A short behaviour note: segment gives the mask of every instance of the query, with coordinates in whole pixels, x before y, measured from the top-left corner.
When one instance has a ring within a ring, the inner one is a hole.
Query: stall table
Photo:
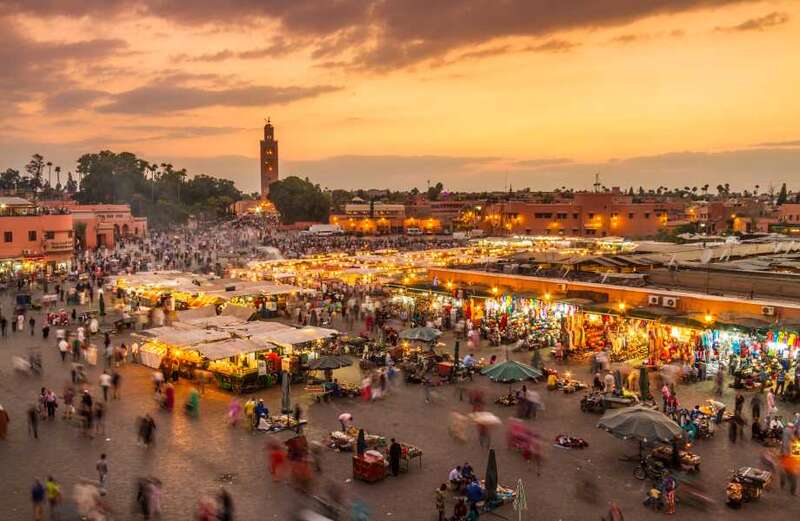
[[[353,456],[353,478],[370,483],[376,482],[382,480],[386,477],[386,460],[379,456],[373,456],[365,453],[364,457]]]

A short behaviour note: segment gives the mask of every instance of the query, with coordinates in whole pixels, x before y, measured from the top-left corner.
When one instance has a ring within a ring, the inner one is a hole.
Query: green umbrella
[[[633,438],[646,443],[655,441],[670,442],[684,434],[683,429],[675,422],[659,411],[640,406],[635,406],[622,409],[608,411],[596,425],[619,438],[626,439]]]
[[[499,364],[495,364],[485,368],[480,373],[487,376],[493,381],[503,383],[516,382],[531,379],[537,379],[543,376],[542,372],[528,365],[513,360],[509,360]]]
[[[333,370],[352,365],[352,361],[348,358],[340,356],[323,356],[314,360],[309,363],[309,369],[314,370]]]
[[[496,457],[494,449],[490,449],[489,451],[485,481],[485,486],[487,497],[487,504],[497,499],[498,472],[497,467]]]
[[[649,374],[647,369],[643,364],[640,368],[640,373],[639,382],[641,398],[643,400],[650,400],[649,381]]]
[[[400,338],[408,340],[416,340],[428,342],[431,342],[439,338],[442,333],[437,329],[429,327],[419,327],[415,328],[407,329],[399,333]]]

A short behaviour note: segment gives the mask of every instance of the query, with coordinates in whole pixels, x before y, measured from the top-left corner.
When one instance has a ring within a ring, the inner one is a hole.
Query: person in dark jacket
[[[396,442],[396,440],[392,437],[391,442],[389,449],[389,458],[390,468],[393,476],[398,476],[400,471],[400,461],[402,453],[402,448],[400,444]]]

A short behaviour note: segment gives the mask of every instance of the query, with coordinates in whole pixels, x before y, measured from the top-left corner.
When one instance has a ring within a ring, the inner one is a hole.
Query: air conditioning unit
[[[657,295],[648,295],[648,304],[652,306],[656,306],[660,305],[660,303],[661,297]]]
[[[761,311],[762,315],[769,316],[774,316],[775,314],[775,308],[772,306],[762,306]]]
[[[662,298],[662,305],[665,307],[671,308],[675,308],[677,307],[678,299],[677,297],[672,297],[666,296]]]

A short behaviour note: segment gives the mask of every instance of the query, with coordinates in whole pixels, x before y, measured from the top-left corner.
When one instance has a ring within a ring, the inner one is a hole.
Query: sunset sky
[[[141,0],[0,0],[0,168],[19,168],[37,151],[67,172],[80,154],[104,149],[132,151],[146,159],[236,180],[239,187],[252,192],[258,187],[258,142],[265,117],[271,116],[280,143],[281,175],[303,175],[328,188],[423,188],[428,180],[459,190],[519,188],[589,187],[597,171],[606,185],[676,186],[729,183],[736,188],[788,184],[800,188],[800,1],[659,0]]]

